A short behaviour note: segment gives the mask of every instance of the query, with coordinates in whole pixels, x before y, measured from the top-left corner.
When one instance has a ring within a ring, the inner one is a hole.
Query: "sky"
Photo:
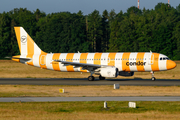
[[[45,12],[46,14],[58,12],[63,12],[67,11],[72,13],[76,13],[80,10],[82,11],[84,15],[87,15],[91,13],[96,9],[97,10],[102,14],[102,13],[105,9],[110,12],[113,8],[117,14],[118,13],[122,10],[124,12],[126,12],[129,7],[133,6],[137,6],[137,1],[139,0],[0,0],[0,13],[7,12],[8,12],[14,9],[15,8],[28,8],[26,9],[32,11],[36,11],[37,8],[41,11]],[[155,5],[156,5],[160,2],[164,3],[168,3],[168,0],[140,0],[140,9],[143,9],[144,7],[147,9],[154,9]],[[180,4],[180,0],[170,0],[170,5],[174,7],[175,8]]]

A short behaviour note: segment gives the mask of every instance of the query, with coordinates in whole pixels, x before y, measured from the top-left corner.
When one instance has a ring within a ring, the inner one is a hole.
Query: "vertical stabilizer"
[[[24,29],[23,27],[14,27],[16,35],[19,48],[21,55],[31,55],[38,54],[42,54],[44,53],[36,44],[32,39],[27,33]]]

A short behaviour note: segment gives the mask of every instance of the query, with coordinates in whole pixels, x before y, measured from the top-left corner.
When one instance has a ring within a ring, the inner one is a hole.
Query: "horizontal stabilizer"
[[[22,58],[12,57],[12,59],[16,59],[28,61],[32,59],[30,58]]]
[[[23,58],[15,57],[10,58],[15,61],[17,61],[25,64],[27,62],[31,62],[32,59],[30,58]]]

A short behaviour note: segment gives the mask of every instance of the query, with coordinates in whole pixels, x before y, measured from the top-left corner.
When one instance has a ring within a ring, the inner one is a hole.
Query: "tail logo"
[[[21,42],[24,43],[28,42],[27,41],[27,37],[26,36],[22,36],[21,38]]]

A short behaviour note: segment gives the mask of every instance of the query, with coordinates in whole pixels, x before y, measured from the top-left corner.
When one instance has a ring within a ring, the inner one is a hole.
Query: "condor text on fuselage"
[[[129,66],[145,66],[146,62],[142,62],[138,61],[139,62],[127,62],[126,65]]]

